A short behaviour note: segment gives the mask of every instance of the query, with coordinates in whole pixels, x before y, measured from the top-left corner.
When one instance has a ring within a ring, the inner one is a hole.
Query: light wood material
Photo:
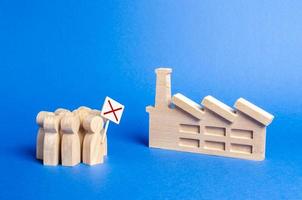
[[[235,114],[233,109],[225,104],[221,102],[215,98],[211,96],[207,96],[203,99],[202,103],[205,107],[219,115],[227,120],[231,122],[234,122],[235,118],[236,118],[236,114]]]
[[[80,128],[78,134],[80,138],[80,141],[81,149],[82,151],[83,141],[86,133],[83,127],[83,122],[86,116],[87,116],[93,111],[89,108],[84,106],[79,107],[76,111],[74,111],[75,114],[79,116],[80,122]]]
[[[105,122],[104,132],[103,130],[102,132],[101,136],[102,134],[102,139],[101,143],[104,143],[107,138],[107,133],[110,122],[110,120],[106,119],[103,118]]]
[[[81,106],[77,109],[80,110],[90,110],[92,109],[86,106]]]
[[[80,118],[72,113],[68,113],[70,114],[65,114],[65,115],[61,120],[61,129],[63,134],[62,139],[61,149],[62,163],[63,166],[73,166],[79,164],[81,160],[81,152],[80,139],[78,133],[80,125]]]
[[[247,115],[263,124],[263,125],[268,126],[272,121],[274,117],[274,116],[260,108],[248,101],[242,98],[241,98],[236,101],[235,106],[236,108]]]
[[[36,122],[39,126],[39,130],[37,136],[37,150],[36,155],[37,159],[43,159],[44,165],[57,166],[61,161],[63,166],[73,166],[81,162],[82,155],[85,154],[85,163],[89,165],[94,165],[99,163],[103,163],[104,157],[107,153],[107,139],[104,127],[104,119],[100,115],[101,111],[96,109],[92,110],[86,106],[82,106],[72,112],[63,108],[56,109],[54,113],[43,111],[39,112],[36,118]],[[85,151],[83,151],[81,141],[84,143],[84,136],[87,135],[85,144]]]
[[[36,158],[42,160],[43,160],[43,156],[44,142],[44,138],[45,134],[43,126],[45,117],[49,115],[54,115],[53,113],[44,111],[40,111],[42,112],[39,112],[36,118],[36,122],[39,128],[38,131],[36,142]]]
[[[101,163],[103,163],[104,159],[104,155],[108,153],[107,152],[105,145],[101,143],[101,139],[102,139],[101,135],[101,131],[103,128],[103,124],[104,122],[102,118],[102,117],[94,115],[96,114],[91,114],[87,116],[86,116],[83,122],[83,126],[87,133],[85,136],[83,144],[83,151],[82,155],[83,159],[83,163],[87,164],[88,165],[95,165]]]
[[[168,80],[167,76],[170,72],[163,70],[166,72],[157,73],[157,79],[156,92],[161,94],[156,94],[156,102],[160,102],[154,106],[147,106],[146,110],[149,114],[149,146],[151,147],[190,152],[230,157],[254,160],[263,160],[265,157],[266,127],[273,119],[271,115],[252,104],[249,103],[245,100],[239,99],[236,104],[237,111],[219,101],[212,96],[208,96],[203,99],[202,103],[205,107],[198,106],[191,100],[179,94],[174,95],[173,100],[175,107],[169,105],[168,97],[171,86]]]
[[[67,109],[61,108],[57,108],[59,109],[56,109],[54,113],[57,115],[63,115],[67,113],[69,113],[71,112]]]
[[[59,130],[59,125],[60,121],[58,116],[50,115],[49,115],[45,117],[43,125],[44,131],[45,133],[44,137],[43,152],[43,163],[44,165],[55,166],[59,164],[60,141]]]
[[[55,115],[59,118],[60,122],[62,118],[67,114],[72,113],[68,110],[63,108],[60,108],[56,109],[54,113],[55,113]],[[61,141],[63,134],[61,129],[60,127],[59,133],[60,137],[60,141]]]
[[[96,109],[94,109],[90,111],[90,114],[93,114],[97,116],[101,116],[101,111]]]
[[[179,93],[175,95],[174,94],[172,101],[173,99],[173,104],[177,106],[198,119],[201,119],[203,115],[204,114],[201,106],[183,95]]]
[[[104,156],[107,156],[108,154],[108,150],[107,137],[107,133],[102,140],[103,140],[101,144],[102,148],[103,153],[104,151]],[[104,131],[106,130],[101,130]]]
[[[169,106],[171,102],[171,77],[172,69],[170,68],[159,68],[155,70],[156,75],[157,73],[156,88],[156,97],[155,104],[158,108],[165,107]]]

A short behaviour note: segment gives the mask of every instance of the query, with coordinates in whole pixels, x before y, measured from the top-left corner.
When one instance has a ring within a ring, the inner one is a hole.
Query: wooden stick
[[[102,145],[104,143],[107,133],[107,132],[109,125],[110,120],[107,120],[105,126],[104,132],[102,140]]]

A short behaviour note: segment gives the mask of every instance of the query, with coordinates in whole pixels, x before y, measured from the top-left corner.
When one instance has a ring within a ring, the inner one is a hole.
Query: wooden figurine
[[[44,134],[43,155],[43,164],[46,165],[55,166],[59,164],[60,141],[59,130],[59,125],[60,121],[58,116],[52,115],[47,115],[44,120],[43,125],[45,136]]]
[[[65,166],[73,166],[79,164],[81,160],[81,152],[80,139],[78,134],[80,125],[80,120],[78,116],[74,115],[74,113],[68,113],[64,115],[64,116],[61,120],[61,130],[63,134],[62,136],[61,145],[61,151],[62,165]]]
[[[101,132],[103,128],[103,124],[104,124],[102,117],[94,114],[89,114],[91,115],[86,116],[83,122],[83,126],[86,131],[86,133],[83,144],[83,151],[82,155],[83,159],[83,163],[90,165],[95,165],[101,163],[103,163],[106,149],[105,148],[105,141],[102,145],[102,137]]]
[[[266,128],[273,120],[273,116],[255,105],[242,98],[238,99],[235,104],[235,110],[211,96],[205,97],[201,104],[196,103],[183,95],[177,94],[171,97],[171,77],[172,69],[168,68],[160,68],[155,70],[157,75],[156,89],[155,107],[149,105],[146,109],[149,114],[149,146],[159,148],[207,154],[231,157],[254,160],[261,160],[265,159]]]
[[[65,114],[72,113],[68,110],[63,108],[57,108],[59,109],[55,110],[54,114],[55,112],[55,115],[59,118],[60,122],[61,120],[65,115]],[[60,137],[60,141],[63,135],[63,133],[61,129],[60,129],[59,133]]]
[[[67,109],[61,108],[57,108],[59,109],[56,109],[54,113],[57,115],[63,115],[67,113],[69,113],[71,112]]]
[[[107,137],[105,132],[104,124],[105,120],[101,116],[101,110],[92,110],[89,108],[83,106],[72,112],[66,109],[61,108],[57,109],[54,113],[42,111],[37,114],[36,121],[39,126],[39,129],[37,137],[37,150],[36,155],[37,159],[43,159],[44,165],[57,166],[61,160],[63,166],[74,166],[81,162],[81,158],[83,157],[83,162],[89,165],[93,165],[103,163],[105,154],[107,156]],[[105,127],[107,131],[108,126],[108,120]],[[83,144],[86,148],[81,148]]]
[[[83,142],[86,132],[85,134],[85,131],[83,127],[83,121],[86,116],[90,114],[91,110],[90,108],[83,106],[79,107],[76,111],[75,109],[74,113],[79,116],[80,122],[80,127],[78,135],[79,135],[80,139],[81,148],[82,150]]]
[[[105,134],[105,130],[106,131],[108,130],[102,129],[101,133],[102,139],[101,144],[102,142],[102,151],[103,151],[105,156],[107,156],[108,151],[107,148],[107,134]],[[101,111],[96,109],[92,109],[90,113],[97,116],[101,116]],[[105,122],[104,118],[103,120],[103,124]]]
[[[95,114],[93,115],[101,116],[101,111],[96,109],[94,109],[90,111],[90,114]]]
[[[40,111],[42,112],[39,112],[36,118],[36,123],[37,123],[39,127],[37,136],[36,145],[36,158],[42,160],[43,160],[44,138],[45,132],[44,133],[43,123],[46,116],[50,115],[54,115],[53,113],[44,111]]]

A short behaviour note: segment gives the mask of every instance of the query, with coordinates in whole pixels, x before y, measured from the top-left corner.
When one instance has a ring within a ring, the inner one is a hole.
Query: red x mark
[[[113,107],[109,99],[108,101],[109,105],[111,109],[111,110],[104,113],[104,115],[111,113],[113,113],[116,120],[117,122],[118,120],[117,116],[115,112],[122,109],[122,107],[115,109]]]

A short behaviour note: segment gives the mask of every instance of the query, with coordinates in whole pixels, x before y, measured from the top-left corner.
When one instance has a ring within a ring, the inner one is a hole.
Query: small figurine
[[[53,113],[49,112],[42,111],[40,112],[39,112],[36,118],[36,122],[39,127],[37,135],[36,145],[36,158],[40,160],[43,160],[43,152],[44,146],[43,148],[44,142],[44,138],[45,134],[44,129],[44,120],[46,116],[50,115],[54,115]]]
[[[67,113],[61,120],[61,129],[62,133],[61,146],[61,151],[62,165],[65,166],[73,166],[79,164],[81,161],[81,147],[79,134],[80,122],[79,116],[75,115],[73,114],[75,113]]]
[[[43,164],[46,165],[55,166],[59,164],[60,150],[60,144],[59,125],[60,123],[59,116],[53,115],[49,115],[45,117],[43,124],[44,131],[45,135],[44,134],[43,155]]]
[[[104,156],[107,156],[107,132],[110,120],[118,124],[120,122],[124,108],[125,107],[107,96],[102,111],[82,106],[72,112],[66,109],[60,108],[53,113],[44,111],[39,112],[36,118],[36,122],[39,127],[37,136],[36,153],[37,159],[43,160],[43,165],[55,166],[60,163],[64,166],[74,166],[82,162],[88,165],[96,165],[104,162]]]
[[[83,144],[83,154],[82,152],[83,159],[83,163],[90,165],[94,165],[96,164],[103,163],[104,158],[105,154],[102,141],[102,137],[103,135],[99,133],[102,131],[104,122],[101,116],[93,114],[87,115],[83,122],[83,126],[86,131],[86,133]]]

